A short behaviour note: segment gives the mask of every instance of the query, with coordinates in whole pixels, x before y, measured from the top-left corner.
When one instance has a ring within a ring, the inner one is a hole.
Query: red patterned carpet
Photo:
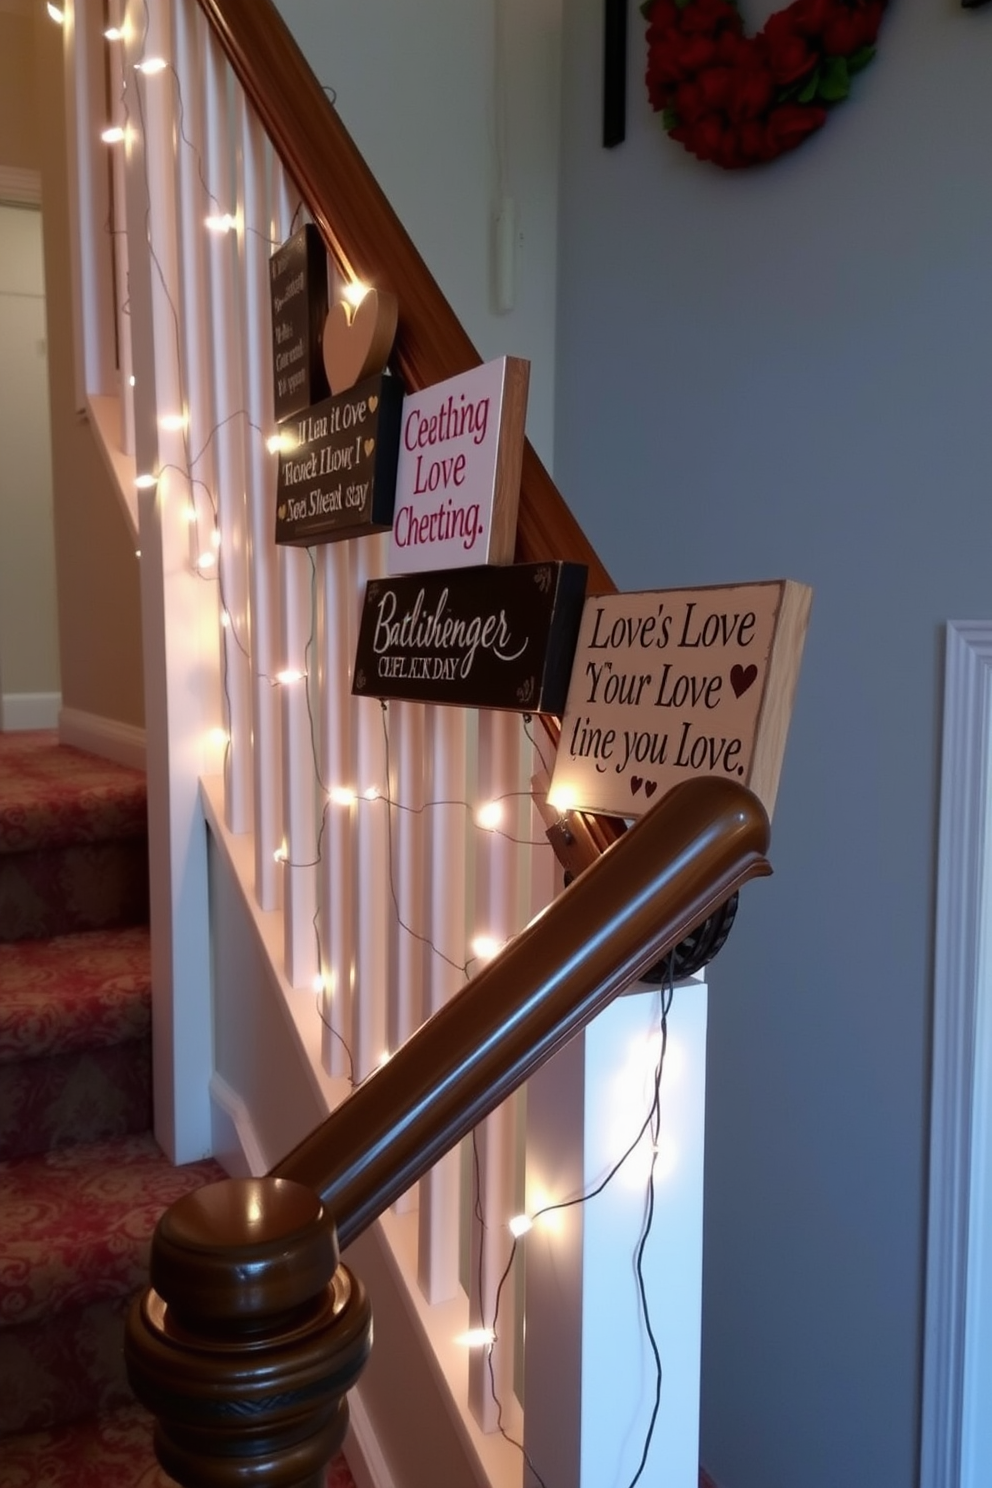
[[[151,1136],[150,980],[145,785],[143,775],[60,745],[51,733],[0,734],[0,1488],[167,1488],[172,1482],[153,1459],[150,1419],[130,1395],[123,1366],[123,1319],[131,1297],[146,1283],[150,1236],[162,1210],[188,1191],[224,1174],[211,1160],[175,1169]],[[341,1457],[331,1468],[327,1488],[355,1488]]]

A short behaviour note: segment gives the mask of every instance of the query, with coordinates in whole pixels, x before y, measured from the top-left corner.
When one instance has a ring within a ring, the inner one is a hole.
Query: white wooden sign
[[[389,562],[390,573],[398,574],[511,562],[514,554],[529,372],[529,362],[508,356],[406,397],[404,403]]]
[[[810,608],[811,589],[789,580],[735,586],[594,596],[585,602],[549,800],[563,809],[573,807],[625,817],[638,817],[683,779],[696,775],[722,775],[749,785],[772,815]]]

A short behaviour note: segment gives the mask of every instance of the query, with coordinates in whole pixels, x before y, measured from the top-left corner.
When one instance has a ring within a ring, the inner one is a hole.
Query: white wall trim
[[[213,1146],[214,1155],[232,1176],[264,1176],[268,1171],[270,1166],[246,1102],[228,1082],[215,1071],[211,1076],[209,1090],[212,1108],[214,1141]]]
[[[349,1414],[349,1427],[344,1446],[345,1455],[358,1488],[398,1488],[397,1482],[382,1451],[371,1419],[362,1398],[362,1380],[348,1394]]]
[[[57,728],[61,703],[61,693],[6,693],[0,699],[0,725],[6,731],[16,731]]]
[[[42,198],[41,175],[37,169],[0,165],[0,202],[10,205],[40,207]]]
[[[929,1488],[971,1488],[962,1475],[962,1428],[971,1385],[966,1366],[966,1323],[969,1301],[969,1244],[973,1135],[976,1093],[992,1079],[992,1048],[976,1052],[976,1032],[983,979],[981,974],[983,898],[992,879],[992,842],[986,826],[992,774],[992,622],[948,622],[947,633],[936,918],[932,1071],[929,1210],[921,1443],[921,1482]]]
[[[60,743],[71,745],[125,765],[142,770],[146,768],[145,729],[72,708],[61,708],[58,717]]]

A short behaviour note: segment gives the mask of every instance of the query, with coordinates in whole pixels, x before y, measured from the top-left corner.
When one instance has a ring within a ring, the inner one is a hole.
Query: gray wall
[[[707,1147],[702,1459],[722,1488],[909,1488],[917,1479],[927,1145],[934,839],[943,620],[992,614],[992,9],[969,14],[945,0],[902,0],[885,19],[877,59],[819,136],[777,164],[732,176],[696,162],[666,138],[643,98],[643,28],[632,6],[628,142],[614,153],[598,147],[601,4],[578,0],[565,8],[556,453],[557,481],[623,589],[789,576],[815,586],[812,624],[774,824],[775,879],[747,890],[737,928],[712,973]]]

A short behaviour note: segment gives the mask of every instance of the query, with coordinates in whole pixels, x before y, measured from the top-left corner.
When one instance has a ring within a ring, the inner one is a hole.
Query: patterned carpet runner
[[[168,1488],[172,1481],[154,1462],[150,1419],[132,1399],[122,1364],[123,1319],[130,1299],[146,1282],[150,1237],[160,1213],[183,1194],[224,1174],[212,1160],[175,1168],[151,1136],[150,971],[145,776],[59,744],[51,733],[0,734],[0,1488]],[[343,1457],[331,1467],[327,1488],[355,1488]]]

